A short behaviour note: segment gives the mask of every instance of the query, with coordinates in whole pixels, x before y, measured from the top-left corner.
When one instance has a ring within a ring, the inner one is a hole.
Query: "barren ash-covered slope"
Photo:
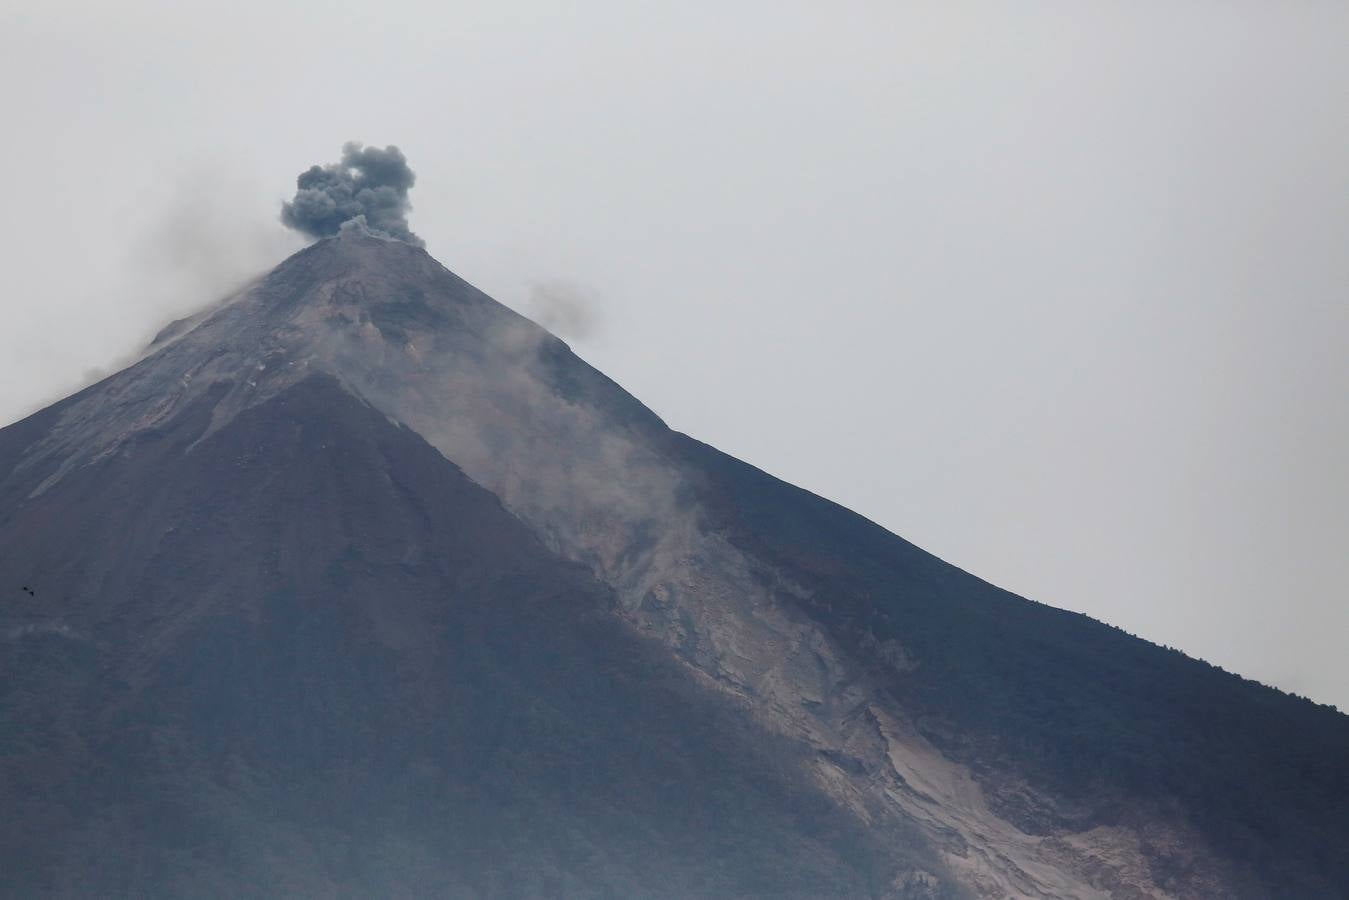
[[[223,303],[166,329],[135,366],[0,432],[0,895],[19,897],[534,897],[1185,898],[1349,896],[1349,716],[1250,682],[1082,617],[1017,598],[948,565],[854,514],[679,434],[550,335],[459,280],[420,249],[350,232],[312,245]]]

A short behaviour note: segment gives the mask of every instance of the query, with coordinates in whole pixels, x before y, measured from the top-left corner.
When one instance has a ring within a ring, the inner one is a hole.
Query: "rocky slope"
[[[1349,888],[1349,717],[1241,680],[1086,619],[1004,594],[845,511],[678,434],[553,337],[475,290],[416,248],[349,232],[306,249],[219,306],[165,330],[137,365],[0,433],[0,586],[14,586],[4,611],[4,797],[37,827],[11,823],[2,843],[11,892],[174,894],[187,877],[205,893],[496,896],[1222,897],[1343,896]]]

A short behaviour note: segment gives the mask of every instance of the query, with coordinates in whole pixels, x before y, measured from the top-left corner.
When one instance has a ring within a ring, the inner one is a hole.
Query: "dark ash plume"
[[[402,152],[395,145],[384,148],[364,147],[357,141],[344,144],[341,162],[322,166],[315,165],[297,177],[297,191],[293,200],[283,204],[282,221],[288,226],[316,238],[336,235],[346,225],[383,237],[393,238],[420,247],[425,243],[408,229],[407,214],[410,208],[408,192],[415,182],[415,176]]]

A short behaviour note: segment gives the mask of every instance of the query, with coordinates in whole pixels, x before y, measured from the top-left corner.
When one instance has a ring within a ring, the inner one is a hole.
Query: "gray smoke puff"
[[[576,283],[563,280],[552,280],[533,284],[523,309],[529,317],[549,331],[565,339],[582,340],[591,336],[597,329],[599,315],[595,298],[592,291]]]
[[[294,200],[284,204],[281,217],[284,224],[310,236],[320,238],[338,234],[348,222],[351,227],[379,236],[393,238],[420,247],[425,243],[409,230],[406,217],[409,209],[408,192],[415,182],[415,176],[401,151],[392,145],[385,148],[363,147],[358,141],[344,144],[341,162],[322,166],[316,165],[299,175]]]

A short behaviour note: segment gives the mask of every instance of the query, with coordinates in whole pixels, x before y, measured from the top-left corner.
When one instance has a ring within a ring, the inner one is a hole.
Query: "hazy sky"
[[[505,302],[546,316],[578,350],[680,429],[863,513],[969,571],[1030,597],[1097,617],[1241,673],[1349,709],[1349,58],[1349,3],[1327,2],[803,3],[228,3],[0,3],[0,106],[5,124],[0,420],[8,423],[114,364],[172,314],[189,310],[300,245],[276,220],[303,167],[336,159],[344,140],[400,145],[418,173],[410,224],[439,260]]]

